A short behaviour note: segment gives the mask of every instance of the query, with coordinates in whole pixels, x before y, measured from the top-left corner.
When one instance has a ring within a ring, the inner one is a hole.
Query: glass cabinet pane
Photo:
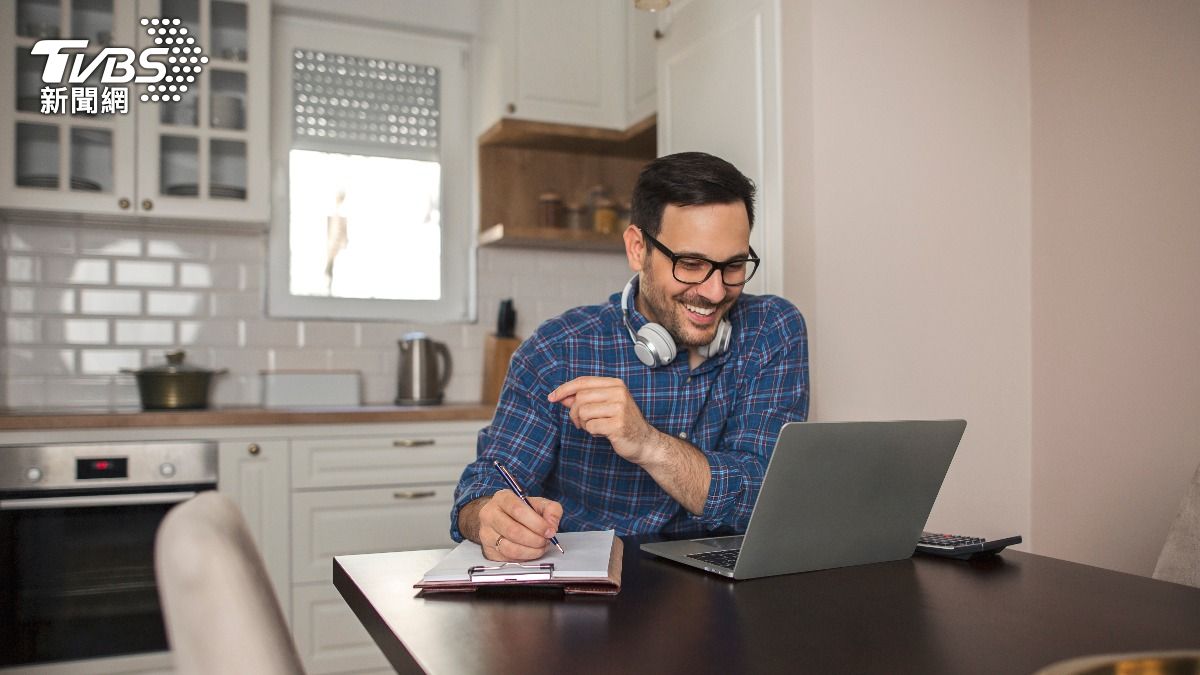
[[[40,39],[60,37],[60,13],[58,0],[17,0],[17,32],[20,36]]]
[[[245,61],[247,54],[247,6],[239,2],[232,2],[221,0],[214,0],[211,5],[211,45],[212,53],[216,58],[234,61]]]
[[[189,88],[189,90],[181,95],[182,99],[178,102],[160,103],[160,123],[165,124],[188,127],[196,127],[198,120],[198,105],[199,101],[195,88]]]
[[[236,129],[240,130],[245,128],[244,107],[246,88],[246,73],[212,70],[209,81],[211,93],[210,102],[210,127],[221,129]]]
[[[31,55],[28,48],[18,47],[16,51],[16,110],[27,112],[38,112],[40,108],[40,92],[43,85],[42,74],[45,63],[45,57]]]
[[[59,185],[59,152],[58,127],[53,125],[17,123],[15,143],[17,149],[15,170],[17,186],[56,189]]]
[[[92,46],[104,47],[110,45],[113,40],[113,0],[73,0],[71,15],[71,37],[90,40]]]
[[[96,191],[113,192],[113,152],[112,131],[104,129],[94,129],[72,128],[71,133],[71,168],[70,189],[76,191]]]
[[[198,182],[199,144],[197,138],[165,135],[160,138],[160,192],[165,195],[188,197],[198,197]]]
[[[210,196],[215,198],[246,199],[246,146],[244,142],[213,139],[210,148]]]
[[[161,17],[180,18],[182,26],[186,27],[190,35],[201,35],[200,29],[200,21],[199,4],[197,0],[161,0]]]

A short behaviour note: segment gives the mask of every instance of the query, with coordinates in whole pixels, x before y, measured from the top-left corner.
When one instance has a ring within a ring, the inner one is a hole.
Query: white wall
[[[1032,3],[1033,105],[1033,311],[1034,417],[1033,530],[1040,553],[1140,574],[1150,574],[1187,484],[1200,459],[1200,3],[1190,0],[1159,0],[1133,3],[1120,0],[1054,0]]]
[[[787,183],[795,188],[811,174],[811,194],[790,194],[786,222],[790,223],[788,293],[809,308],[815,420],[964,417],[970,424],[929,522],[936,529],[1030,534],[1030,352],[1029,75],[1028,16],[1024,3],[948,0],[909,3],[815,0],[784,3],[785,141],[788,148]]]

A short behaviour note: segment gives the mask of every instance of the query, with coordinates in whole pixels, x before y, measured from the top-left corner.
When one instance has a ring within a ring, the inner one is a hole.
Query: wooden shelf
[[[481,135],[478,140],[480,147],[510,147],[561,152],[582,153],[601,156],[622,157],[649,160],[656,156],[656,115],[652,115],[623,131],[617,130],[505,118],[499,121]]]
[[[610,252],[615,253],[624,251],[624,242],[622,234],[603,234],[595,231],[542,228],[523,228],[507,227],[503,224],[497,224],[479,233],[479,242],[481,246]]]

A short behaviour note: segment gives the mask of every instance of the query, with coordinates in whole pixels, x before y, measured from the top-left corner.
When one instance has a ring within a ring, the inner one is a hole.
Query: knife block
[[[494,404],[498,402],[500,392],[507,374],[511,357],[522,341],[515,337],[500,337],[492,334],[485,337],[483,379],[481,401],[485,404]]]

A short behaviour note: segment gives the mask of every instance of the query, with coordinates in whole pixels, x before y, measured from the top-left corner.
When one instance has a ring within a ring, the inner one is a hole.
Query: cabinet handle
[[[393,442],[393,447],[403,447],[407,448],[434,445],[436,441],[433,439],[400,439]]]
[[[250,443],[247,448],[249,454],[253,456],[260,454],[261,449],[258,443]]]
[[[144,199],[141,204],[143,210],[149,211],[153,209],[153,202],[149,199]]]
[[[515,113],[517,109],[515,104],[513,103],[508,103],[506,107],[508,114],[513,114]]]
[[[118,204],[120,209],[125,210],[129,209],[131,205],[131,201],[127,198],[119,198]]]
[[[661,30],[656,28],[654,32],[654,38],[655,40],[659,40],[664,39],[665,35]]]
[[[427,498],[436,496],[436,490],[422,490],[420,491],[404,491],[394,492],[393,495],[395,499],[411,500]]]

